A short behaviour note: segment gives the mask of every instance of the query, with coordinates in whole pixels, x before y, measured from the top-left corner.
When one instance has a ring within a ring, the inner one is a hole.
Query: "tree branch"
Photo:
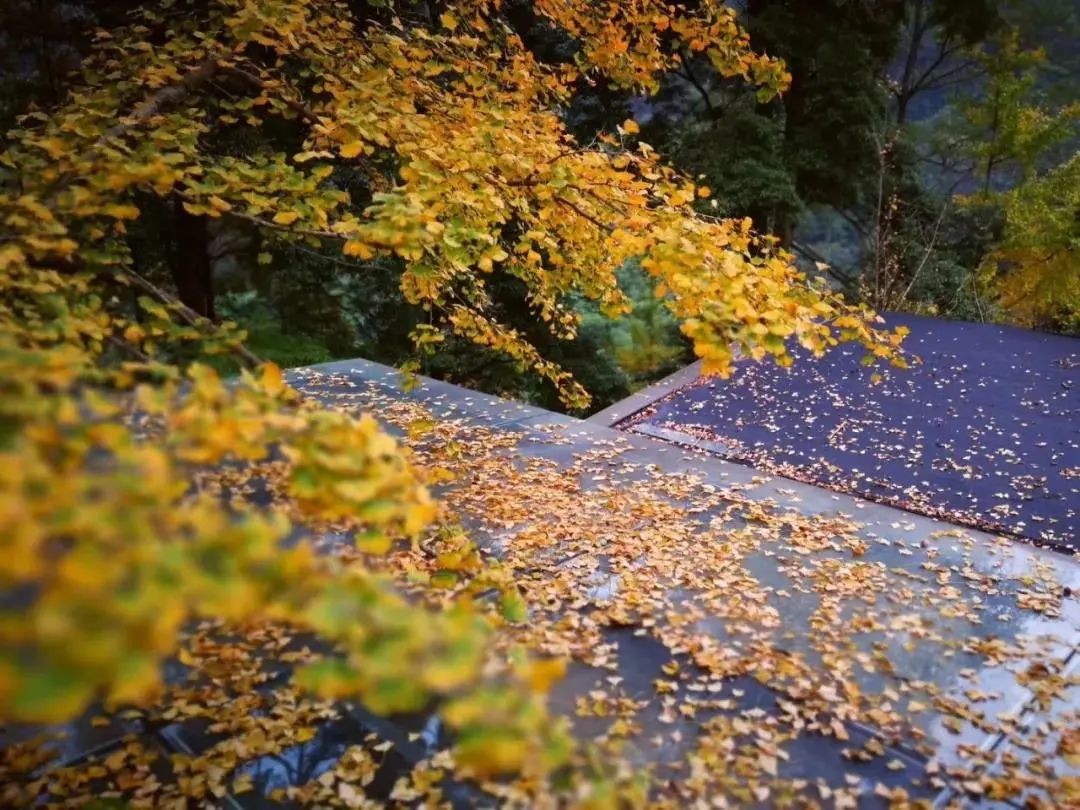
[[[265,81],[257,75],[247,70],[233,65],[222,64],[217,66],[222,73],[241,80],[251,88],[263,92],[269,89]],[[310,124],[314,124],[320,121],[318,115],[308,106],[304,103],[281,95],[278,99],[283,103],[300,118]]]
[[[128,116],[102,134],[95,145],[100,146],[138,124],[162,112],[178,103],[203,83],[211,79],[218,71],[217,59],[207,59],[184,75],[178,84],[169,86],[160,90],[136,106]]]
[[[693,73],[691,69],[685,53],[683,53],[680,63],[682,70],[679,74],[688,80],[693,87],[698,91],[705,103],[708,113],[710,117],[715,117],[716,113],[715,109],[707,90],[701,83]]]
[[[937,86],[939,82],[964,70],[970,65],[966,62],[948,70],[936,77],[931,74],[944,63],[948,58],[963,49],[962,43],[953,44],[943,43],[936,58],[919,76],[911,85],[910,96]]]
[[[250,88],[263,92],[269,89],[265,81],[254,73],[239,67],[221,62],[216,58],[210,58],[198,64],[181,78],[180,83],[163,88],[136,106],[128,116],[102,134],[96,145],[100,145],[144,121],[175,106],[189,94],[219,75],[227,75],[241,80]],[[312,124],[319,122],[319,118],[311,108],[299,101],[282,96],[280,100],[301,119]]]
[[[921,260],[910,280],[897,302],[897,306],[901,305],[905,300],[919,277],[927,262],[934,248],[943,219],[949,204],[948,199],[942,206],[942,207],[935,223],[932,235]]]
[[[614,231],[613,227],[603,222],[583,209],[575,203],[563,197],[555,196],[553,199],[557,202],[562,204],[570,208],[580,216],[584,218],[599,228],[610,234]]]
[[[203,329],[208,320],[133,270],[125,269],[118,271],[117,275],[162,303],[167,305],[180,316],[184,322],[196,329]],[[263,360],[253,353],[242,344],[237,344],[230,349],[252,367],[262,364]]]

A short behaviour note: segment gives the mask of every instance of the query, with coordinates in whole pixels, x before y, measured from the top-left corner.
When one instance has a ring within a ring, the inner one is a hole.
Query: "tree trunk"
[[[192,214],[185,210],[181,201],[177,198],[174,202],[175,253],[172,271],[179,298],[187,306],[199,315],[215,320],[213,283],[209,251],[209,237],[206,217]]]
[[[781,247],[791,250],[794,242],[794,235],[796,223],[796,218],[792,212],[786,209],[781,209],[776,214],[772,234],[779,238]]]

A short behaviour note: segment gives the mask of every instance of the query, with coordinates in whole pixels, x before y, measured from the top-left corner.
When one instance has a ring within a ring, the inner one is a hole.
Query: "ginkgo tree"
[[[190,217],[232,220],[259,231],[267,252],[282,244],[334,245],[359,262],[392,256],[402,262],[401,293],[432,316],[413,336],[419,351],[432,351],[451,332],[507,355],[551,381],[568,403],[581,403],[588,394],[515,332],[493,319],[485,282],[495,270],[521,279],[530,305],[558,336],[571,337],[578,323],[567,296],[584,295],[613,317],[627,308],[614,273],[626,260],[638,257],[710,372],[728,373],[734,352],[789,363],[792,340],[818,354],[841,340],[861,341],[870,355],[898,362],[899,335],[877,331],[874,316],[809,283],[768,237],[753,232],[750,221],[722,221],[697,212],[709,191],[666,167],[629,121],[588,146],[572,139],[559,115],[575,84],[598,76],[647,95],[684,52],[706,54],[722,75],[754,83],[763,99],[785,89],[783,65],[753,51],[732,10],[710,0],[684,8],[659,2],[537,0],[532,9],[577,43],[573,64],[541,64],[504,21],[498,0],[460,0],[435,19],[383,4],[363,16],[332,0],[218,0],[148,4],[124,29],[101,32],[74,88],[60,109],[24,115],[0,158],[0,586],[10,595],[0,619],[0,716],[7,720],[60,721],[101,699],[109,706],[150,701],[161,687],[160,669],[192,619],[275,620],[312,631],[337,645],[338,654],[301,670],[302,683],[323,694],[358,697],[379,712],[408,711],[439,701],[462,741],[498,739],[500,756],[473,744],[473,765],[501,770],[554,766],[566,750],[522,667],[486,665],[486,640],[496,622],[524,618],[514,585],[438,512],[425,478],[371,416],[359,418],[303,400],[278,370],[248,353],[239,330],[203,317],[135,267],[127,232],[152,205],[176,204]],[[443,565],[468,583],[451,599],[406,599],[372,566],[343,562],[293,539],[295,525],[346,524],[372,559],[398,541],[435,544]],[[191,487],[199,472],[271,457],[286,465],[274,506],[259,508]],[[287,129],[298,148],[283,151],[274,139],[252,137],[244,150],[222,145],[274,127]],[[226,380],[203,360],[231,357],[245,370]],[[343,171],[362,179],[369,194],[358,202],[340,182]],[[501,612],[477,605],[473,594],[499,591]]]
[[[1077,271],[1076,249],[1080,225],[1076,216],[1080,154],[1074,147],[1080,128],[1080,102],[1053,104],[1040,87],[1040,73],[1050,68],[1044,48],[1024,48],[1018,31],[1010,28],[998,33],[993,50],[977,55],[988,79],[983,97],[960,103],[959,151],[970,157],[981,186],[977,193],[959,197],[961,203],[1000,206],[1004,225],[1000,238],[984,257],[978,274],[982,285],[1017,322],[1029,326],[1050,326],[1067,331],[1076,327],[1080,303],[1080,275]]]

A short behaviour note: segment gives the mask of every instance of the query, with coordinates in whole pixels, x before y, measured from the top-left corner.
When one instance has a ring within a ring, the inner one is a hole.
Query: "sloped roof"
[[[1080,566],[1063,556],[760,472],[738,464],[429,380],[404,396],[396,372],[343,362],[304,375],[303,388],[401,419],[404,400],[419,404],[438,427],[412,445],[425,463],[443,463],[439,447],[456,442],[455,479],[439,495],[466,520],[482,547],[511,566],[531,608],[527,627],[514,639],[544,653],[570,656],[572,666],[552,694],[553,706],[573,720],[579,739],[610,738],[616,720],[627,721],[626,758],[639,767],[654,767],[661,794],[681,801],[726,794],[738,805],[738,790],[768,787],[774,762],[780,785],[820,798],[823,786],[863,796],[893,788],[942,801],[963,791],[955,776],[997,772],[986,785],[1023,781],[1030,768],[1000,765],[1005,750],[1042,749],[1051,781],[1077,771],[1055,755],[1059,729],[1080,720],[1080,602],[1072,595],[1080,584]],[[1036,696],[1043,684],[1028,677],[1034,663],[1061,679],[1044,705]],[[1021,732],[1013,717],[1046,720]],[[750,749],[720,754],[729,741]]]
[[[798,794],[832,807],[871,806],[902,795],[944,803],[977,793],[1060,802],[1079,771],[1067,761],[1080,714],[1080,587],[1080,565],[1059,554],[762,473],[740,464],[429,380],[406,391],[397,372],[373,363],[350,361],[297,371],[293,383],[332,407],[374,413],[404,438],[422,464],[447,471],[438,493],[486,551],[509,567],[529,606],[526,620],[505,629],[499,643],[569,660],[566,677],[554,685],[550,706],[572,723],[576,739],[616,751],[626,773],[652,773],[652,796],[679,806],[722,799],[735,806]],[[340,799],[337,776],[320,786],[325,774],[369,771],[368,789],[377,800],[392,796],[399,777],[448,743],[436,717],[379,718],[352,704],[309,703],[280,685],[290,666],[280,652],[307,648],[290,634],[269,630],[246,646],[242,677],[260,685],[258,701],[188,689],[183,710],[154,727],[137,720],[79,721],[65,742],[68,781],[119,750],[121,771],[152,748],[225,769],[224,791],[236,773],[252,788],[220,799],[235,806],[266,807],[274,791],[308,785],[292,796]],[[265,755],[268,734],[285,734],[273,702],[291,701],[290,714],[316,730]],[[381,740],[382,761],[340,764],[363,741]],[[199,629],[200,653],[219,665],[227,646],[208,629]],[[443,795],[459,807],[478,803],[483,795],[442,779]],[[324,538],[328,553],[356,554],[345,538]],[[144,767],[139,785],[177,777]],[[512,799],[512,787],[487,784],[485,790]],[[247,736],[250,722],[258,722],[259,746]],[[261,667],[271,671],[266,682],[252,678]]]
[[[863,367],[862,350],[846,345],[818,360],[800,356],[790,369],[744,360],[729,380],[697,378],[620,423],[620,428],[696,445],[762,469],[957,522],[1080,550],[1080,339],[996,325],[954,322],[892,313],[885,318],[890,327],[907,326],[912,331],[904,344],[913,361],[910,369]],[[883,376],[876,385],[870,380],[877,372]]]

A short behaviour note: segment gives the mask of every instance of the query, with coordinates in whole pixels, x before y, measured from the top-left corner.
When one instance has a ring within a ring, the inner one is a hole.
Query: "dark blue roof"
[[[958,322],[890,313],[886,319],[890,327],[905,325],[912,331],[905,344],[913,360],[910,370],[861,366],[862,348],[846,344],[817,361],[802,352],[789,370],[768,362],[743,362],[731,379],[698,379],[622,424],[645,432],[654,427],[718,444],[727,456],[767,470],[953,521],[1080,549],[1080,339],[997,325]],[[877,385],[870,381],[875,371],[883,376]]]

